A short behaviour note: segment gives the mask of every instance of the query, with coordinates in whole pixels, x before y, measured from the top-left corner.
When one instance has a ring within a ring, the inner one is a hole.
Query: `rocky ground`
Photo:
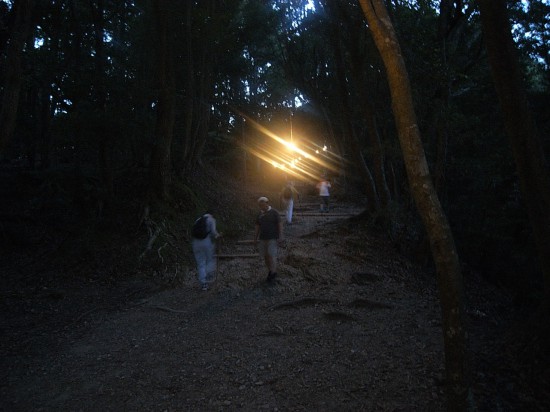
[[[316,214],[316,205],[304,202],[298,205],[294,223],[286,228],[286,246],[281,249],[279,275],[275,284],[266,284],[264,267],[249,242],[253,232],[239,238],[225,237],[218,245],[219,260],[216,282],[208,292],[199,290],[194,269],[189,266],[169,288],[149,277],[135,276],[112,282],[95,280],[30,282],[29,265],[18,265],[19,284],[2,283],[1,409],[8,411],[261,411],[444,411],[444,367],[440,312],[433,275],[398,254],[384,238],[361,228],[351,217],[362,211],[359,205],[339,201],[328,215]],[[509,304],[506,294],[473,277],[465,281],[470,294],[468,312],[471,323],[474,372],[472,381],[479,411],[546,410],[548,397],[536,395],[512,364],[507,364],[498,334],[511,320],[504,307]]]

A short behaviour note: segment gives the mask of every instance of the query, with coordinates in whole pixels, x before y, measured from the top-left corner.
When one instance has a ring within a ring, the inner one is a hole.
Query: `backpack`
[[[283,198],[287,199],[291,199],[292,197],[292,191],[289,187],[285,187],[283,191]]]
[[[204,239],[208,236],[209,232],[207,228],[207,219],[206,215],[203,215],[196,220],[193,225],[191,233],[192,233],[193,238],[200,239]]]

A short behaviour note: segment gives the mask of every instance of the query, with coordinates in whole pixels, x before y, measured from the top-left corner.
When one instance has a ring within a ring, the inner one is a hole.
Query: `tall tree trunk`
[[[86,212],[86,202],[84,186],[85,180],[82,167],[84,155],[84,149],[79,131],[81,126],[82,118],[81,113],[83,102],[88,91],[82,83],[83,66],[83,28],[80,22],[79,8],[75,0],[68,0],[67,5],[69,16],[69,27],[72,34],[72,40],[68,57],[69,66],[75,79],[73,85],[67,88],[65,97],[72,102],[71,109],[72,115],[68,127],[69,135],[73,145],[73,158],[72,160],[74,169],[73,173],[74,183],[72,195],[74,204],[79,214],[84,215]]]
[[[95,81],[97,89],[97,103],[100,116],[98,123],[98,138],[99,142],[98,159],[101,181],[101,188],[98,208],[100,214],[105,204],[111,199],[113,191],[113,176],[110,158],[110,147],[108,139],[106,120],[107,104],[107,95],[105,81],[105,63],[106,59],[105,54],[104,31],[104,0],[97,0],[97,5],[94,5],[95,1],[91,0],[90,4],[94,25],[94,34],[96,54],[95,55]]]
[[[173,45],[171,40],[173,33],[170,16],[169,0],[155,0],[154,7],[157,42],[156,46],[157,58],[158,97],[156,106],[157,112],[155,131],[155,140],[150,167],[150,194],[165,200],[168,196],[168,188],[171,181],[171,146],[175,117],[175,79],[173,55]]]
[[[40,110],[38,122],[39,124],[39,130],[41,165],[42,169],[47,170],[50,166],[51,136],[51,119],[53,118],[55,111],[55,106],[50,102],[51,86],[45,82],[44,82],[40,88],[39,94],[40,104]]]
[[[379,130],[373,106],[364,96],[363,108],[364,108],[367,135],[372,155],[372,160],[377,192],[379,197],[381,206],[385,208],[390,204],[391,197],[387,181],[385,165],[385,156],[380,137]]]
[[[368,141],[368,149],[370,156],[375,186],[375,192],[378,197],[381,207],[387,207],[391,199],[391,195],[388,186],[385,168],[385,156],[380,137],[379,128],[377,123],[375,110],[367,90],[364,74],[364,60],[361,51],[361,45],[365,43],[360,39],[364,29],[362,25],[358,27],[353,22],[344,3],[339,1],[327,2],[327,6],[335,7],[342,19],[348,27],[353,44],[347,49],[348,53],[346,61],[349,60],[350,70],[354,87],[360,99],[359,104],[363,106],[366,129],[366,134]]]
[[[97,103],[101,118],[99,129],[99,162],[102,180],[105,187],[110,194],[112,187],[112,177],[110,168],[108,144],[105,121],[106,113],[107,95],[105,83],[105,63],[106,59],[105,54],[104,31],[104,0],[97,0],[97,6],[94,1],[90,0],[90,6],[92,13],[94,26],[95,52],[95,85],[97,89]]]
[[[201,102],[207,101],[211,95],[212,87],[212,68],[214,65],[207,53],[204,53],[201,60],[203,68],[202,74],[199,82],[200,86],[197,105],[198,118],[196,119],[197,125],[196,132],[194,136],[195,144],[193,155],[189,164],[193,166],[201,163],[202,155],[208,139],[208,128],[210,117],[210,108]]]
[[[378,195],[373,177],[365,159],[362,153],[362,148],[357,135],[352,125],[350,104],[348,97],[349,95],[342,52],[339,42],[339,37],[337,32],[338,28],[333,25],[331,32],[331,38],[336,68],[336,73],[338,81],[339,98],[341,103],[340,108],[340,117],[342,124],[342,129],[346,142],[349,146],[355,161],[354,162],[361,177],[367,197],[368,209],[371,214],[378,210],[380,205]]]
[[[447,385],[447,394],[448,410],[463,411],[467,409],[470,392],[469,383],[469,369],[467,359],[467,335],[464,325],[464,312],[462,274],[452,233],[438,198],[429,172],[413,105],[409,79],[398,41],[383,0],[360,0],[360,4],[366,17],[370,29],[387,71],[394,115],[411,191],[428,235],[437,273],[441,307],[442,311]]]
[[[193,130],[194,120],[196,116],[195,103],[195,72],[194,68],[195,62],[193,50],[193,20],[192,18],[193,6],[192,2],[187,2],[185,9],[185,28],[186,34],[185,43],[185,75],[183,76],[185,95],[185,105],[183,117],[184,125],[184,129],[182,147],[182,164],[180,172],[183,178],[191,171],[190,159],[193,148]]]
[[[533,232],[544,278],[544,298],[542,304],[543,313],[550,313],[550,174],[537,126],[530,110],[513,39],[505,2],[492,0],[478,0],[487,51],[496,88],[515,159],[521,190]]]
[[[453,60],[453,56],[457,53],[457,49],[461,42],[471,10],[465,14],[463,0],[441,0],[439,9],[438,36],[441,46],[441,66],[442,70],[440,83],[437,88],[431,107],[433,108],[432,132],[436,137],[436,144],[437,152],[434,173],[435,187],[441,199],[445,192],[446,171],[449,133],[448,128],[451,98],[451,85],[452,81],[449,61]],[[459,71],[463,74],[466,70],[462,67]]]
[[[5,84],[4,83],[3,93],[0,110],[0,153],[3,153],[12,137],[16,123],[22,80],[22,70],[21,63],[24,45],[28,35],[34,2],[31,0],[17,0],[13,3],[14,23],[11,32],[10,40],[7,50]]]
[[[190,174],[197,164],[202,164],[201,159],[203,150],[206,144],[208,135],[208,125],[210,110],[209,105],[202,103],[208,100],[211,94],[212,84],[212,69],[215,65],[212,59],[212,52],[209,45],[205,45],[199,56],[196,57],[197,64],[200,69],[200,75],[195,80],[195,99],[192,103],[194,108],[192,121],[193,127],[190,137],[189,149],[185,163],[185,173]]]

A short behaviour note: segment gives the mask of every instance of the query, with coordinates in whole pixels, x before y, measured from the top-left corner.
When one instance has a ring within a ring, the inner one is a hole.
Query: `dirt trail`
[[[106,310],[79,314],[72,325],[58,331],[41,331],[40,338],[26,336],[34,350],[20,353],[12,343],[2,364],[2,410],[19,411],[216,411],[220,410],[319,411],[391,411],[402,410],[443,411],[442,378],[443,356],[439,310],[433,289],[420,287],[410,281],[415,268],[374,236],[352,229],[345,215],[360,212],[352,205],[338,205],[330,215],[306,216],[308,205],[302,205],[303,211],[297,210],[294,225],[285,227],[287,243],[280,256],[279,277],[275,285],[266,285],[263,265],[259,258],[220,259],[216,283],[208,293],[199,290],[194,269],[188,272],[181,286],[141,298],[122,300],[119,306]],[[237,244],[237,239],[226,239],[218,251],[225,254],[252,253],[251,244]],[[125,297],[143,287],[137,282],[125,284]],[[54,345],[37,349],[38,344],[46,344],[51,340]]]

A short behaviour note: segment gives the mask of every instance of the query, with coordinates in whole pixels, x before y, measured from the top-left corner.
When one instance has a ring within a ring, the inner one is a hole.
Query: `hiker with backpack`
[[[295,199],[299,199],[299,193],[295,187],[294,182],[290,180],[283,188],[280,194],[280,202],[282,210],[284,210],[287,224],[291,224],[292,222],[294,202]]]
[[[196,262],[199,282],[203,291],[207,291],[210,284],[214,281],[216,269],[215,246],[214,240],[222,236],[216,231],[216,221],[211,212],[208,211],[200,217],[194,222],[191,233],[192,235],[192,249]]]

